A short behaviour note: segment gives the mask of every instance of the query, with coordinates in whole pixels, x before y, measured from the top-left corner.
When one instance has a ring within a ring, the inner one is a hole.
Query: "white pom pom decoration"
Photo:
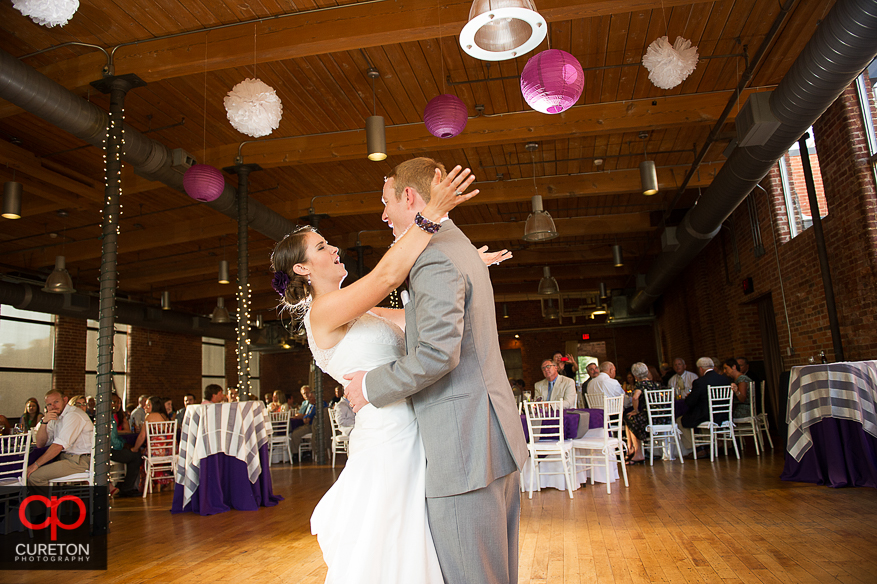
[[[669,44],[667,36],[662,36],[650,44],[642,60],[643,65],[649,70],[649,78],[656,87],[663,89],[670,89],[680,84],[695,70],[699,58],[696,46],[692,47],[690,41],[678,36],[673,45]]]
[[[47,27],[64,26],[73,16],[79,7],[79,0],[13,0],[13,6],[25,16],[29,17],[36,23]]]
[[[224,99],[228,119],[233,127],[238,131],[249,136],[256,138],[268,135],[274,130],[278,128],[282,113],[282,104],[274,89],[258,79],[252,79],[248,78],[236,85],[227,95]]]

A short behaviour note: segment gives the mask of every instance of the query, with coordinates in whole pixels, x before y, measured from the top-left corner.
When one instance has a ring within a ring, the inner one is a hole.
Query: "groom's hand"
[[[362,382],[366,372],[364,371],[359,371],[344,375],[344,379],[351,381],[347,386],[345,391],[345,395],[351,404],[354,412],[356,413],[369,402],[365,398],[362,392]]]

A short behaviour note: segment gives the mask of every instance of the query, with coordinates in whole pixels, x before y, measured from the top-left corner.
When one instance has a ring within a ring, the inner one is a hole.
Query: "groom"
[[[370,402],[379,408],[411,396],[426,454],[426,490],[429,524],[446,584],[505,584],[518,582],[519,471],[528,453],[516,404],[508,383],[498,343],[492,285],[487,270],[476,249],[453,222],[446,219],[410,272],[409,300],[405,312],[407,353],[406,357],[368,372],[352,373],[346,393],[356,410]],[[429,158],[417,158],[399,164],[385,181],[382,198],[385,208],[382,217],[398,238],[414,221],[429,199],[436,168],[445,176],[444,166]]]

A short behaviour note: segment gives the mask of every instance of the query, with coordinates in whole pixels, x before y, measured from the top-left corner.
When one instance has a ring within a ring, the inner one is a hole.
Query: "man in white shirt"
[[[680,358],[676,358],[673,363],[673,367],[675,374],[668,380],[668,387],[674,389],[677,396],[683,398],[687,396],[691,391],[694,380],[698,379],[698,375],[692,372],[686,370],[686,364],[684,360]]]
[[[535,385],[536,401],[563,401],[563,409],[571,409],[576,407],[577,397],[575,385],[572,379],[559,374],[556,363],[551,359],[547,359],[542,362],[542,372],[545,376],[544,380],[537,381]]]
[[[349,435],[354,426],[355,420],[355,415],[349,401],[346,397],[342,397],[333,407],[335,412],[336,420],[339,429],[343,436]]]
[[[614,378],[616,373],[616,368],[612,362],[607,361],[603,361],[599,366],[600,373],[589,382],[587,390],[589,394],[597,394],[601,393],[606,397],[624,396],[625,392],[619,382]]]
[[[48,445],[46,452],[27,468],[27,485],[32,486],[47,486],[50,480],[76,473],[88,472],[93,441],[94,427],[86,412],[68,403],[68,398],[59,390],[52,390],[45,395],[47,412],[40,422],[34,442],[39,449]],[[59,457],[57,461],[51,462],[55,457]]]
[[[146,417],[146,413],[144,408],[149,396],[147,395],[141,395],[138,399],[138,407],[133,410],[130,416],[130,422],[133,432],[139,432],[140,429],[144,422]]]

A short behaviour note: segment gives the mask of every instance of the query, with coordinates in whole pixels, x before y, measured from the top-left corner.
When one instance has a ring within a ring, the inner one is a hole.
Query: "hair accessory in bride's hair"
[[[272,286],[275,291],[282,297],[284,297],[287,288],[290,282],[290,277],[283,271],[277,271],[274,275],[272,282]]]

